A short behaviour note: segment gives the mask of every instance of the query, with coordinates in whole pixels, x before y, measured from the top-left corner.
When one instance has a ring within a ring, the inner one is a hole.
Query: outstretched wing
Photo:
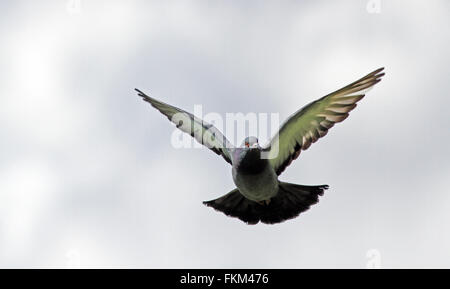
[[[172,122],[176,125],[177,128],[184,132],[189,134],[193,137],[200,143],[204,145],[216,153],[222,156],[227,162],[231,164],[231,160],[230,151],[233,147],[221,132],[217,128],[210,124],[203,121],[192,114],[180,109],[162,102],[150,97],[144,93],[137,89],[135,89],[142,98],[145,101],[149,103],[167,117]]]
[[[301,150],[306,150],[309,146],[320,138],[326,135],[328,131],[334,124],[342,121],[348,117],[350,111],[356,107],[356,103],[364,97],[366,91],[381,80],[380,78],[385,74],[380,72],[385,68],[380,68],[360,79],[303,107],[287,119],[277,134],[271,141],[268,147],[264,148],[271,165],[279,176],[291,162],[299,156]]]

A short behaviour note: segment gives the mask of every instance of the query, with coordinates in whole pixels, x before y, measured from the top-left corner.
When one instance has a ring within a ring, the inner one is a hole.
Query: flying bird
[[[305,106],[290,116],[271,140],[268,145],[261,147],[257,138],[252,136],[245,139],[240,147],[234,147],[218,129],[212,125],[203,121],[190,113],[155,99],[136,89],[140,97],[162,113],[182,131],[189,134],[201,143],[219,155],[232,166],[232,175],[236,188],[223,196],[213,200],[202,202],[206,205],[224,213],[225,215],[238,218],[248,224],[256,224],[260,222],[268,224],[273,224],[297,217],[301,213],[308,210],[310,206],[316,204],[329,185],[322,185],[307,186],[284,182],[278,179],[281,174],[291,162],[299,156],[300,152],[307,149],[320,138],[326,135],[329,129],[333,127],[335,123],[341,122],[348,117],[349,113],[365,95],[368,90],[381,80],[384,68],[380,68],[358,80]]]

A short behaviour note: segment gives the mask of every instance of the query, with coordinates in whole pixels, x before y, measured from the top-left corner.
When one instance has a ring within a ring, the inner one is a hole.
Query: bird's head
[[[245,138],[241,146],[244,148],[260,148],[257,137],[251,136],[246,138]]]

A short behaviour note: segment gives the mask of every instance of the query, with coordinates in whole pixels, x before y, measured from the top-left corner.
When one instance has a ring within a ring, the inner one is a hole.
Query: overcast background
[[[56,1],[1,1],[0,9],[0,267],[45,267],[252,268],[283,268],[450,267],[450,156],[449,147],[450,1],[379,1],[380,7],[361,1]],[[203,105],[203,113],[276,112],[282,121],[303,105],[343,86],[382,66],[386,67],[386,76],[366,97],[346,121],[334,127],[327,136],[316,143],[286,170],[280,179],[299,184],[329,184],[330,188],[320,202],[299,217],[281,224],[249,226],[204,206],[201,202],[221,196],[234,188],[229,165],[208,149],[174,149],[169,142],[174,127],[158,112],[138,98],[133,90],[137,87],[166,102],[191,111],[196,103]]]

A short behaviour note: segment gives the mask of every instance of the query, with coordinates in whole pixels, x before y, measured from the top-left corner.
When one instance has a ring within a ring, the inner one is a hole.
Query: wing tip
[[[144,102],[145,101],[148,102],[153,105],[154,99],[153,99],[140,90],[136,88],[135,87],[135,91],[138,92],[138,96],[142,98]]]
[[[366,76],[357,81],[356,82],[356,83],[361,81],[366,80],[366,81],[370,79],[370,80],[377,79],[378,79],[385,75],[385,72],[382,71],[386,68],[382,67],[380,68],[379,68],[366,75]]]
[[[140,97],[145,96],[146,96],[145,93],[144,93],[140,90],[137,88],[133,89],[138,93],[138,96],[142,96]]]
[[[384,67],[382,67],[378,69],[373,72],[373,77],[377,80],[381,80],[381,76],[382,78],[385,74],[384,69]]]
[[[385,69],[385,67],[381,67],[377,69],[372,73],[377,74]]]
[[[146,97],[147,95],[137,88],[133,89],[138,93],[138,96],[142,97]]]

